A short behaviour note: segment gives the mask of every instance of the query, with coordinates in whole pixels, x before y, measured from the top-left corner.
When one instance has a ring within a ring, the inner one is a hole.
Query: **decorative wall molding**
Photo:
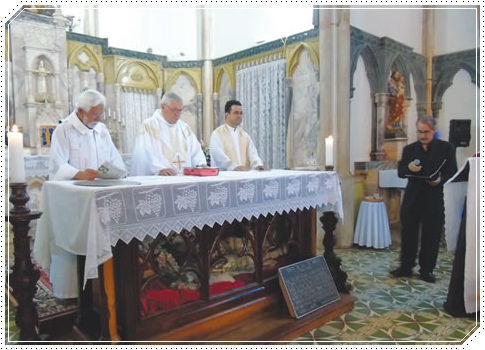
[[[246,58],[271,51],[283,48],[288,45],[309,40],[307,39],[318,37],[319,33],[319,29],[312,29],[310,30],[279,39],[235,53],[214,60],[214,66],[221,65],[227,63],[245,59]]]
[[[433,59],[433,102],[441,102],[443,96],[445,92],[452,84],[455,75],[461,68],[468,72],[473,83],[480,87],[480,73],[477,69],[477,63],[479,62],[480,50],[479,48],[477,49],[473,49],[442,55],[435,56]]]
[[[359,57],[363,59],[372,92],[386,92],[389,74],[393,70],[398,70],[404,78],[406,82],[410,82],[410,76],[413,74],[418,100],[425,100],[425,76],[426,61],[424,56],[413,52],[412,48],[399,42],[387,37],[380,38],[354,27],[351,27],[351,87],[353,87],[353,78]],[[406,97],[410,96],[411,86],[406,83]]]

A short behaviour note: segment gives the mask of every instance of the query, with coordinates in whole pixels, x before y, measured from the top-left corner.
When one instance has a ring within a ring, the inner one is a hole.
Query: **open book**
[[[437,177],[437,175],[440,171],[446,162],[446,159],[444,159],[440,166],[430,175],[418,175],[406,174],[405,176],[409,178],[416,178],[428,180],[435,180]]]
[[[127,173],[128,172],[124,170],[119,168],[113,164],[107,161],[105,161],[98,169],[98,171],[102,174],[100,174],[99,178],[108,179],[117,179],[121,178],[126,177]]]

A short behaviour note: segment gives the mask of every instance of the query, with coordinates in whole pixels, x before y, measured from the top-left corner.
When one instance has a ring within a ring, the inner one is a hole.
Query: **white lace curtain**
[[[271,168],[284,168],[286,165],[286,130],[287,128],[285,114],[285,60],[274,61],[236,71],[236,97],[242,104],[244,112],[242,126],[249,134],[252,138],[264,163]]]
[[[129,90],[123,90],[121,94],[121,117],[124,134],[124,149],[125,153],[132,153],[134,147],[135,139],[139,131],[141,123],[147,118],[151,117],[156,109],[159,108],[156,93],[151,91]]]

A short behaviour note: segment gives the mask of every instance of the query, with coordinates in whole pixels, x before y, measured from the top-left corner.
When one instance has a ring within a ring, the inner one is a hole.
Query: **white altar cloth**
[[[312,207],[334,212],[343,220],[342,198],[338,175],[334,172],[282,170],[235,172],[228,171],[220,172],[219,176],[209,177],[183,176],[167,177],[160,176],[128,177],[127,181],[138,181],[140,185],[101,187],[76,186],[74,181],[48,181],[44,183],[41,201],[42,215],[38,222],[34,250],[34,258],[47,271],[51,263],[49,241],[53,240],[56,246],[70,253],[85,256],[84,286],[87,280],[98,277],[98,266],[113,256],[111,249],[120,240],[128,244],[134,237],[141,241],[147,236],[155,237],[160,233],[167,235],[173,231],[178,233],[184,229],[201,228],[205,225],[212,227],[216,224],[264,215],[287,212]]]
[[[479,291],[477,282],[480,276],[479,269],[479,239],[477,223],[478,197],[477,179],[479,178],[479,157],[470,157],[461,169],[451,178],[445,183],[444,188],[445,216],[445,234],[448,250],[454,252],[456,248],[457,242],[465,201],[467,206],[466,217],[466,243],[464,285],[464,299],[465,309],[467,313],[471,313],[479,311]],[[461,177],[466,170],[469,166],[467,181],[459,181]]]

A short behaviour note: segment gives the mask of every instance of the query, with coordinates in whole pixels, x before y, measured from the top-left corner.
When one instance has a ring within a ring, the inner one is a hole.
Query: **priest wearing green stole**
[[[225,115],[226,123],[213,131],[210,140],[210,144],[211,166],[218,167],[222,170],[245,171],[252,169],[259,170],[263,170],[267,169],[264,165],[251,138],[248,133],[243,130],[239,125],[241,124],[243,112],[241,102],[234,100],[230,100],[225,105]]]

